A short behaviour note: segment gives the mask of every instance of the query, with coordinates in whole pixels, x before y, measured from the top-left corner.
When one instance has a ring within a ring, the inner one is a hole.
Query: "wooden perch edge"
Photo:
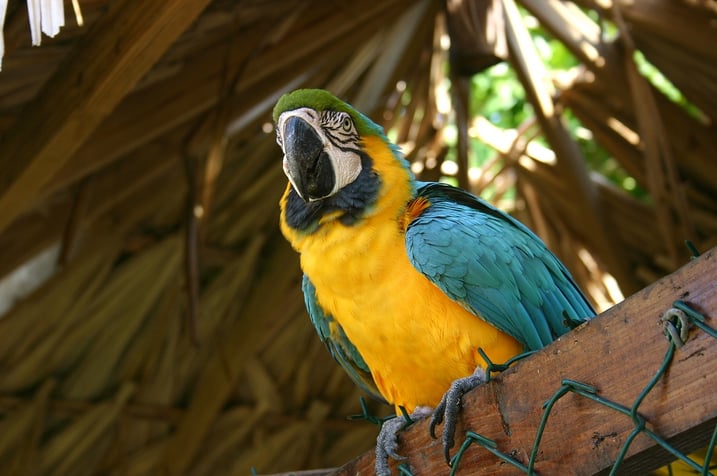
[[[571,379],[596,387],[599,396],[629,408],[660,367],[669,345],[659,322],[661,314],[672,307],[674,301],[681,300],[706,317],[706,323],[715,329],[717,313],[717,247],[624,301],[483,385],[466,395],[452,454],[457,452],[467,428],[494,440],[502,452],[527,465],[543,412],[542,406],[561,386],[562,379]],[[669,368],[639,407],[639,412],[647,421],[647,427],[684,453],[706,446],[717,422],[717,340],[693,326],[686,344],[676,352]],[[629,417],[579,395],[569,393],[556,403],[549,417],[540,445],[535,467],[537,474],[607,474],[634,426]],[[450,469],[445,463],[440,442],[430,438],[427,421],[420,421],[399,435],[399,451],[415,476],[448,474]],[[633,441],[619,473],[644,474],[675,459],[649,438],[642,433]],[[501,461],[482,447],[473,445],[464,453],[457,474],[524,474],[513,466]],[[375,457],[370,451],[345,465],[335,475],[372,475]],[[394,474],[399,473],[392,462]]]

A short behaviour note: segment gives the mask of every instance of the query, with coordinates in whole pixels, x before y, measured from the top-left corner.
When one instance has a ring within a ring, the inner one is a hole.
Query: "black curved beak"
[[[292,184],[299,195],[306,200],[315,200],[327,197],[332,193],[335,183],[335,175],[331,161],[324,149],[322,140],[313,127],[302,118],[294,116],[288,118],[284,124],[283,139],[285,158],[285,171],[289,177]]]

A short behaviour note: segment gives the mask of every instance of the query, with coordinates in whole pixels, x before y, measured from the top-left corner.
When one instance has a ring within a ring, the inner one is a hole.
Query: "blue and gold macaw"
[[[389,142],[381,127],[352,107],[324,90],[304,89],[284,95],[273,109],[278,143],[284,153],[283,168],[290,181],[280,202],[282,233],[300,254],[305,299],[310,319],[333,356],[364,391],[413,414],[425,414],[425,409],[438,407],[445,412],[446,424],[457,415],[457,404],[446,406],[446,391],[463,393],[483,380],[486,363],[477,351],[480,347],[492,362],[501,363],[525,351],[540,349],[570,329],[568,321],[583,321],[595,313],[564,266],[528,228],[475,196],[447,184],[418,182],[398,148]],[[386,435],[383,429],[377,447],[377,473],[388,473],[387,455],[395,456],[397,426]],[[446,450],[452,446],[452,434],[443,433]],[[442,414],[434,416],[434,423],[444,419]]]

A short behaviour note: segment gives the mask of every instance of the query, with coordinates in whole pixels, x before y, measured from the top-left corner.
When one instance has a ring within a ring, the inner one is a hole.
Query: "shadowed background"
[[[243,474],[340,465],[373,445],[377,427],[345,419],[360,411],[358,392],[320,343],[304,310],[297,257],[278,231],[278,200],[286,184],[271,122],[271,107],[282,93],[298,87],[323,87],[344,98],[385,127],[423,180],[447,179],[485,197],[531,226],[566,264],[598,308],[606,308],[682,265],[690,257],[685,238],[702,251],[717,245],[717,10],[708,1],[492,1],[355,1],[347,5],[332,2],[189,0],[142,2],[80,1],[83,25],[79,27],[66,1],[67,26],[39,47],[31,47],[25,1],[9,1],[4,26],[5,53],[0,74],[0,309],[0,468],[4,474]],[[515,93],[526,106],[513,126],[488,113],[490,100]],[[571,58],[557,71],[545,54],[545,41]],[[496,78],[511,73],[519,89],[501,89]]]

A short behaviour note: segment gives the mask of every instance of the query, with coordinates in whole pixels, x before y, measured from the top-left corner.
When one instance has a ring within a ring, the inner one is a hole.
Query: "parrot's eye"
[[[342,129],[346,132],[351,132],[352,128],[352,123],[351,119],[348,115],[346,116],[345,116],[342,122]]]

